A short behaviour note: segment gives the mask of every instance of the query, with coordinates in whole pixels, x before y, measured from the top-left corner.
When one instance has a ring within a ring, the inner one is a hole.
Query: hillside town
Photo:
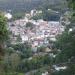
[[[60,21],[45,21],[42,19],[37,20],[29,19],[28,14],[31,18],[33,15],[36,15],[36,13],[42,13],[42,11],[31,10],[31,12],[29,14],[27,13],[24,19],[19,19],[12,22],[8,22],[8,28],[11,33],[12,33],[11,38],[11,43],[14,44],[18,42],[16,42],[18,35],[20,39],[21,37],[21,39],[20,43],[24,43],[26,41],[30,42],[32,45],[32,47],[38,47],[43,45],[48,44],[48,38],[53,41],[56,41],[56,36],[60,34],[62,34],[62,33],[64,30],[64,26],[61,25]],[[32,24],[31,28],[26,26],[27,24],[28,23]]]
[[[1,0],[0,2],[4,7],[3,3],[4,1],[5,6],[6,9],[5,9],[1,7],[3,10],[0,11],[0,75],[75,75],[75,10],[75,1],[73,0],[14,0],[8,1],[10,0],[5,1]],[[9,4],[13,4],[12,8],[8,6],[12,6]],[[13,5],[14,6],[16,7],[13,8]],[[6,3],[7,5],[6,7]]]
[[[7,17],[9,21],[8,22],[8,30],[9,30],[11,34],[10,36],[11,44],[15,45],[16,44],[20,43],[22,44],[26,42],[29,42],[31,45],[33,52],[35,52],[35,54],[32,54],[34,55],[26,59],[29,61],[33,60],[34,57],[43,56],[47,55],[48,54],[49,54],[50,57],[55,58],[56,56],[57,55],[52,52],[53,53],[48,53],[50,52],[52,51],[52,49],[47,47],[49,44],[49,40],[53,41],[54,43],[56,40],[56,36],[59,36],[63,32],[65,28],[62,24],[61,22],[64,22],[62,21],[63,17],[61,17],[59,21],[45,21],[42,19],[35,20],[30,18],[34,16],[38,13],[42,13],[41,9],[40,11],[35,10],[31,10],[31,11],[30,13],[26,13],[24,18],[12,21],[9,20],[13,17],[12,16],[10,13],[8,13],[4,16]],[[58,65],[54,64],[56,65],[52,65],[52,71],[58,71],[67,69],[67,66],[63,65],[61,66],[62,65]],[[44,46],[46,47],[45,52],[38,52],[37,54],[37,50],[40,46],[41,47]],[[42,75],[47,75],[49,74],[47,70],[44,72],[42,72]],[[33,73],[37,72],[37,70],[32,70],[31,72]],[[30,75],[30,72],[28,72],[27,71],[26,75]],[[68,20],[67,23],[69,24]],[[19,51],[16,52],[19,53]],[[49,8],[48,10],[50,10]],[[56,13],[58,13],[57,11]]]

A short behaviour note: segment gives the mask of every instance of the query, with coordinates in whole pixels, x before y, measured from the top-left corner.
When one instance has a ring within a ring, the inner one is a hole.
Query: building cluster
[[[8,27],[9,31],[13,34],[9,36],[11,37],[11,43],[14,44],[18,43],[17,42],[16,40],[18,40],[18,42],[23,43],[26,41],[30,42],[32,45],[32,47],[42,46],[43,45],[47,45],[48,43],[48,39],[54,41],[56,41],[56,38],[55,37],[59,34],[61,34],[64,30],[64,28],[59,21],[44,21],[43,19],[35,20],[29,18],[37,14],[38,13],[42,13],[42,11],[40,10],[34,10],[36,9],[32,10],[31,11],[30,13],[26,13],[25,16],[25,17],[26,18],[17,20],[10,22],[8,22]],[[27,23],[31,23],[33,25],[32,28],[32,29],[28,27],[27,28]],[[5,15],[9,17],[12,17],[8,15],[10,14]]]
[[[17,36],[19,35],[19,36],[22,40],[21,44],[22,43],[26,42],[24,41],[29,41],[32,45],[33,47],[38,46],[40,46],[44,44],[48,44],[48,39],[46,38],[49,38],[54,41],[57,39],[55,39],[56,35],[61,34],[64,29],[64,27],[60,25],[60,23],[59,22],[51,21],[47,22],[47,21],[40,20],[34,21],[36,20],[28,20],[26,17],[25,19],[15,20],[14,22],[10,22],[8,25],[10,26],[8,27],[11,33],[12,33],[11,40],[12,38],[12,43],[16,43],[15,40],[17,40]],[[33,24],[33,29],[28,28],[27,29],[26,24],[29,22]]]
[[[30,18],[28,19],[32,18],[32,17],[37,15],[38,14],[42,14],[43,11],[42,10],[38,10],[34,9],[32,10],[28,13],[29,12],[25,13],[25,17]]]

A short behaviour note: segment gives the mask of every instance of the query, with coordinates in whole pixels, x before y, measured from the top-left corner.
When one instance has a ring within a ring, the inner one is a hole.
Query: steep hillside
[[[16,11],[14,10],[19,11],[23,11],[30,10],[34,8],[36,8],[40,5],[44,4],[45,2],[50,1],[48,2],[52,5],[58,4],[57,5],[61,4],[60,5],[64,4],[64,1],[66,0],[61,1],[63,0],[0,0],[0,9],[3,10],[11,10]]]

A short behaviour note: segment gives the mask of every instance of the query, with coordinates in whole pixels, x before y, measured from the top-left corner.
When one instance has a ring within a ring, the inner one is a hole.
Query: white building
[[[48,75],[48,72],[44,72],[46,73],[42,73],[42,75]]]
[[[25,41],[28,41],[28,36],[24,35],[21,35],[22,40],[23,44]]]
[[[63,70],[67,69],[67,66],[61,66],[53,65],[54,69],[57,71]]]
[[[10,20],[12,18],[12,14],[8,13],[7,14],[6,12],[5,17]]]

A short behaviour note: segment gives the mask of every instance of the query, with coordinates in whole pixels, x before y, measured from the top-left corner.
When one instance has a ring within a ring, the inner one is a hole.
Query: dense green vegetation
[[[67,75],[71,75],[75,74],[75,28],[74,30],[75,24],[74,26],[75,22],[75,15],[74,17],[75,12],[73,12],[73,14],[70,20],[71,22],[67,27],[65,23],[65,28],[66,26],[65,30],[62,35],[57,38],[56,47],[56,48],[62,50],[57,54],[55,62],[58,63],[63,63],[67,65],[68,67],[68,69],[66,70],[53,73],[53,75],[64,75],[62,74]],[[69,4],[69,8],[73,11],[75,10],[75,0],[67,0]],[[72,29],[72,31],[69,30]]]
[[[37,14],[35,16],[31,17],[31,19],[38,20],[39,19],[43,19],[43,14],[41,13]]]
[[[16,12],[12,13],[13,17],[12,20],[20,19],[24,18],[25,14],[25,12]]]
[[[64,2],[65,2],[65,0],[0,0],[0,8],[1,10],[5,10],[8,11],[8,10],[12,10],[13,12],[21,12],[21,11],[24,11],[25,12],[25,11],[30,11],[31,9],[38,8],[38,7],[40,8],[40,7],[42,8],[42,7],[45,7],[47,5],[48,6],[48,4],[52,6],[50,6],[52,8],[57,10],[60,10],[61,8],[63,8],[63,11],[65,7]],[[45,3],[46,5],[44,5]],[[49,1],[49,2],[46,2]],[[12,5],[13,4],[13,5]],[[42,6],[42,7],[41,7]]]
[[[58,57],[61,59],[59,59],[61,62],[64,61],[68,61],[70,59],[75,57],[74,53],[75,55],[75,45],[74,47],[75,43],[75,35],[74,37],[75,33],[75,30],[72,28],[74,28],[74,24],[73,26],[75,19],[74,20],[74,16],[75,18],[74,13],[71,18],[71,23],[67,26],[66,26],[65,30],[62,35],[58,37],[56,44],[56,47],[61,50],[61,51]],[[71,29],[72,29],[72,31],[68,31]],[[61,61],[61,60],[62,60],[62,61]]]
[[[8,36],[8,32],[6,26],[7,22],[6,24],[6,19],[2,13],[0,13],[0,54],[1,56],[4,51],[3,50],[4,48],[4,44],[7,39]],[[1,58],[1,57],[0,56],[0,58]]]
[[[49,55],[44,55],[46,56],[35,56],[31,58],[33,59],[29,60],[24,60],[19,64],[18,69],[19,72],[29,72],[29,71],[38,69],[48,65],[50,65],[51,61],[50,63],[51,60]]]
[[[54,11],[50,9],[50,10],[44,8],[44,9],[41,10],[44,12],[37,14],[30,19],[33,19],[35,20],[42,19],[46,21],[59,21],[60,17],[60,13],[58,12],[57,14],[57,11]]]
[[[2,75],[3,74],[2,70],[3,72],[3,57],[5,53],[4,49],[5,51],[5,43],[8,37],[8,30],[7,32],[6,23],[7,25],[6,19],[2,13],[0,13],[0,74]]]
[[[67,9],[67,5],[66,0],[61,1],[61,0],[60,1],[58,0],[57,1],[53,0],[54,1],[48,0],[44,0],[42,4],[40,5],[39,5],[38,9],[41,9],[42,11],[42,13],[38,14],[37,14],[31,18],[35,20],[42,19],[46,21],[59,21],[60,17]],[[57,2],[55,3],[52,2]],[[52,4],[51,5],[51,3],[52,3]],[[52,10],[51,11],[51,9],[52,9]]]
[[[28,22],[26,25],[26,28],[32,29],[36,26],[32,23]]]

